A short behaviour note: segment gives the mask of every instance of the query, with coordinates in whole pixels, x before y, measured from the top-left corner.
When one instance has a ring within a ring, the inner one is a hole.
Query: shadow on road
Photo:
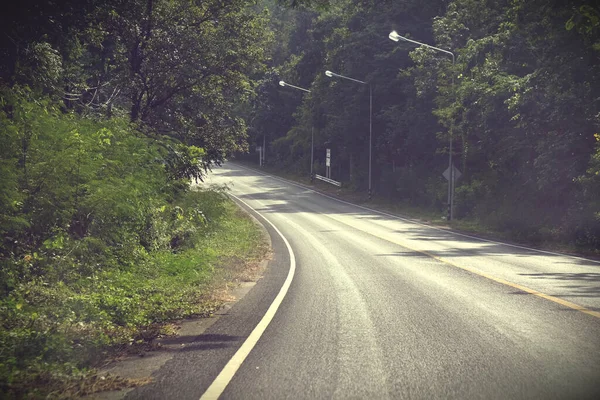
[[[238,346],[245,338],[239,336],[235,336],[218,334],[202,334],[204,335],[194,336],[185,335],[162,338],[159,342],[164,346],[161,350],[172,351],[183,351],[183,352],[199,350],[207,350],[224,348]]]
[[[322,196],[309,190],[304,190],[300,188],[276,183],[268,176],[256,176],[253,172],[244,170],[220,170],[218,176],[237,177],[252,176],[258,190],[256,193],[242,195],[238,197],[246,200],[265,200],[276,204],[266,204],[256,210],[265,213],[300,213],[351,215],[364,221],[382,222],[389,221],[405,221],[408,227],[392,232],[401,235],[403,239],[432,243],[432,247],[437,242],[453,242],[442,250],[430,249],[422,249],[433,256],[448,258],[465,257],[497,257],[506,256],[524,258],[532,256],[543,257],[550,263],[597,267],[600,275],[600,262],[592,260],[545,252],[509,244],[497,243],[471,236],[453,232],[448,230],[411,223],[410,219],[400,218],[359,208],[353,205]],[[411,257],[418,256],[414,253],[399,252],[397,256]],[[303,205],[293,200],[302,198],[306,200]],[[563,280],[571,280],[576,278],[568,277]]]
[[[520,274],[520,275],[542,280],[555,281],[564,281],[571,284],[560,286],[565,289],[565,293],[555,293],[554,296],[585,297],[600,297],[600,273],[533,273],[529,274]]]

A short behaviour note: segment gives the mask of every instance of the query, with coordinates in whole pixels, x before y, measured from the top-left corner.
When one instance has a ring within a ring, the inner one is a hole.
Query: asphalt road
[[[276,255],[265,276],[224,322],[218,321],[200,344],[213,343],[178,356],[156,376],[156,383],[131,393],[130,398],[200,398],[264,314],[290,274],[290,254],[277,228],[292,248],[295,267],[290,287],[265,331],[230,380],[226,380],[221,399],[302,399],[306,398],[365,399],[569,399],[600,398],[600,262],[532,250],[455,234],[332,199],[300,186],[229,163],[214,170],[206,183],[229,184],[233,195],[267,219]]]

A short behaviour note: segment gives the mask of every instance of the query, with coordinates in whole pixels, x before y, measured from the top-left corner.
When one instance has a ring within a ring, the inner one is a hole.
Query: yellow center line
[[[456,264],[441,257],[435,255],[423,250],[418,250],[396,240],[372,232],[368,232],[361,228],[340,219],[339,217],[329,214],[327,216],[354,228],[371,235],[391,243],[427,256],[450,266],[467,271],[469,272],[496,282],[525,292],[561,305],[566,307],[592,316],[600,319],[600,312],[589,309],[585,307],[563,299],[537,291],[537,290],[496,277],[472,268]]]
[[[437,256],[431,254],[425,251],[418,250],[407,247],[411,250],[421,253],[448,265],[464,270],[502,284],[509,286],[550,301],[595,317],[600,319],[600,312],[591,310],[585,307],[563,299],[550,295],[545,294],[534,289],[529,288],[525,286],[508,281],[507,280],[490,275],[469,267],[461,266]],[[407,246],[401,245],[401,246],[405,247]]]

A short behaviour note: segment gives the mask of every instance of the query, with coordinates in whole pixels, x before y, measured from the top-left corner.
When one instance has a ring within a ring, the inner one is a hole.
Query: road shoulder
[[[123,381],[142,385],[137,387],[120,387],[116,390],[99,392],[85,397],[86,399],[117,400],[128,398],[198,398],[209,385],[256,325],[271,303],[285,279],[289,266],[289,259],[285,245],[271,227],[260,222],[254,211],[238,202],[237,204],[251,217],[260,228],[270,249],[265,258],[257,264],[247,264],[243,270],[237,269],[236,281],[216,288],[213,295],[226,300],[221,308],[211,318],[196,318],[174,321],[177,331],[175,335],[162,337],[154,342],[152,348],[134,355],[127,355],[111,362],[98,372],[98,378],[112,380],[116,377]],[[186,367],[190,362],[199,367],[191,369]],[[186,380],[184,375],[195,375]],[[167,377],[176,375],[176,379]]]

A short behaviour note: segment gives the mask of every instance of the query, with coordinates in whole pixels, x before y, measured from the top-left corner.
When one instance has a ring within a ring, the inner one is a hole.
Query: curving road
[[[295,270],[287,293],[266,329],[230,380],[220,377],[221,399],[301,399],[305,398],[364,399],[600,399],[600,262],[532,250],[456,234],[335,200],[294,184],[229,163],[211,174],[207,183],[229,184],[233,195],[267,219],[277,255],[269,275],[241,303],[258,312],[237,335],[237,345],[211,350],[219,360],[213,369],[204,368],[207,351],[188,354],[171,365],[189,372],[170,372],[171,376],[198,375],[179,380],[177,393],[165,391],[169,384],[168,373],[162,372],[163,393],[156,384],[144,397],[199,398],[209,387],[223,367],[249,335],[290,275],[290,257],[295,258]],[[288,240],[293,256],[288,251],[276,229]],[[190,383],[195,389],[186,391],[181,388]]]

